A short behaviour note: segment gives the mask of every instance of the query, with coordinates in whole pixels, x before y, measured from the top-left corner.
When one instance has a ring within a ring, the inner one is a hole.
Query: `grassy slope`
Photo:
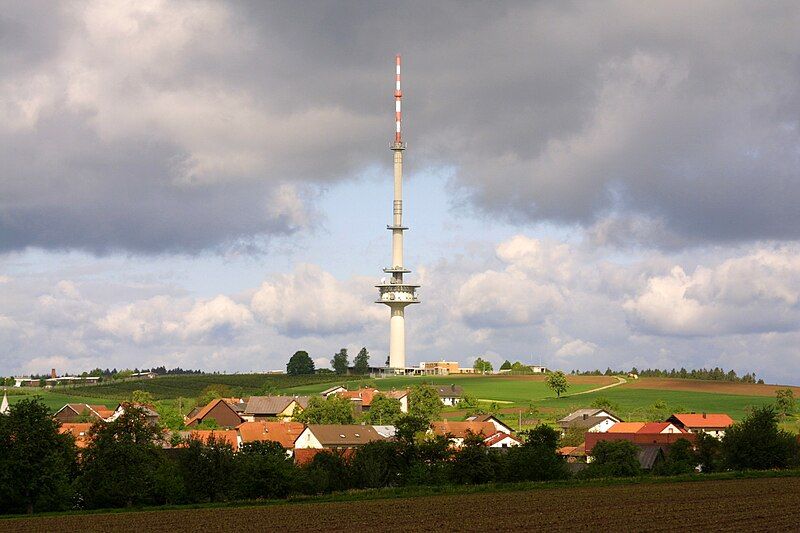
[[[634,388],[627,385],[617,387],[597,392],[570,398],[544,400],[536,404],[541,407],[552,408],[561,411],[570,411],[574,408],[590,405],[595,398],[602,397],[609,399],[612,403],[619,406],[618,415],[624,418],[633,420],[642,419],[648,408],[658,401],[665,401],[671,410],[703,412],[725,412],[738,421],[746,415],[748,407],[764,405],[774,401],[773,397],[759,396],[731,395],[699,392]]]
[[[14,394],[7,397],[12,404],[25,398],[41,397],[46,405],[54,412],[61,408],[67,403],[88,403],[94,405],[105,405],[111,408],[116,407],[118,403],[115,399],[78,396],[65,392],[54,392],[46,390],[34,390],[30,391],[26,391],[22,394]]]
[[[360,383],[372,385],[381,390],[399,389],[425,382],[437,385],[447,385],[454,384],[463,387],[464,393],[479,399],[503,402],[512,402],[507,406],[516,405],[527,406],[532,401],[554,396],[544,383],[543,379],[520,379],[516,377],[492,376],[421,376],[417,377],[391,377],[369,380],[346,380],[337,382],[354,387]],[[296,394],[315,394],[327,388],[328,384],[322,385],[317,384],[291,388],[287,391]],[[569,392],[586,391],[601,385],[581,383],[571,385]]]

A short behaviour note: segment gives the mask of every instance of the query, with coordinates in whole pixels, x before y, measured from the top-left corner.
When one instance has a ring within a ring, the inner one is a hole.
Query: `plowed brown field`
[[[0,531],[91,531],[124,532],[167,531],[298,531],[494,531],[671,531],[685,529],[700,531],[796,531],[800,525],[800,477],[670,483],[638,484],[603,487],[566,487],[524,491],[339,502],[301,503],[244,508],[195,509],[0,520]]]
[[[765,385],[741,383],[684,379],[660,378],[641,378],[637,380],[628,379],[628,383],[624,385],[625,389],[652,389],[682,391],[701,392],[736,395],[755,396],[775,396],[776,390],[780,389],[791,388],[796,396],[800,395],[800,387],[776,385]]]

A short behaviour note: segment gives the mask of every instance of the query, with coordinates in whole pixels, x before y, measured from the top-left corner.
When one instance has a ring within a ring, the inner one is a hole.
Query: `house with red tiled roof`
[[[88,433],[93,423],[62,423],[58,430],[60,434],[71,434],[75,440],[75,443],[78,449],[82,449],[87,447],[90,441]]]
[[[245,422],[237,426],[240,444],[262,441],[271,441],[276,442],[285,448],[290,451],[294,449],[295,443],[306,426],[302,423],[296,422],[284,422],[256,421],[254,422]]]
[[[718,438],[722,438],[725,434],[725,430],[734,423],[733,419],[728,415],[723,413],[677,413],[670,416],[667,420],[683,430],[692,433],[706,433]]]
[[[642,434],[673,434],[686,433],[675,425],[669,422],[647,422],[635,433]]]
[[[107,421],[114,415],[114,410],[109,408],[104,405],[93,405],[82,403],[68,403],[56,412],[52,418],[62,423],[75,423],[85,421],[95,421],[100,420]]]
[[[467,417],[465,421],[480,422],[491,422],[494,426],[497,431],[505,433],[510,435],[514,433],[513,429],[495,416],[490,414],[486,414],[482,415],[475,415]]]
[[[192,416],[185,419],[185,425],[189,427],[198,425],[206,421],[214,421],[219,427],[228,427],[232,428],[238,426],[243,421],[236,408],[226,399],[218,398],[210,402]]]
[[[278,395],[274,396],[252,396],[247,401],[242,414],[243,419],[247,421],[272,420],[274,419],[289,420],[296,416],[306,408],[309,400],[309,396],[285,396]]]
[[[609,433],[635,433],[639,431],[646,424],[643,422],[618,422],[611,426],[607,431]]]
[[[212,430],[193,430],[188,433],[188,438],[191,439],[198,440],[207,445],[212,439],[218,442],[226,443],[230,445],[234,452],[238,452],[239,448],[238,432],[234,429],[216,429]]]
[[[349,399],[354,402],[354,407],[356,412],[366,412],[370,410],[373,400],[380,395],[390,398],[398,399],[400,402],[400,409],[402,413],[408,413],[408,400],[409,390],[403,390],[381,391],[375,388],[363,388],[353,391],[344,389],[331,393]]]
[[[498,431],[484,440],[484,446],[492,448],[507,448],[516,446],[520,446],[522,442],[514,436],[510,434],[500,431]]]
[[[443,420],[432,422],[429,433],[435,435],[448,437],[454,447],[461,447],[466,439],[470,434],[487,438],[497,433],[495,425],[488,421],[484,422],[470,421],[457,421]]]

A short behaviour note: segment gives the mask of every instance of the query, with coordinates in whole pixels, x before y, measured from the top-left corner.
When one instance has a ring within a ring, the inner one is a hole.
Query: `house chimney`
[[[584,413],[582,416],[584,420],[588,419],[588,414]]]
[[[52,378],[56,378],[57,377],[56,370],[55,368],[52,368],[50,377]]]
[[[453,382],[453,384],[451,384],[451,388],[454,393],[456,389],[456,386]]]
[[[704,419],[707,418],[707,414],[708,413],[704,412],[703,411],[702,416]]]

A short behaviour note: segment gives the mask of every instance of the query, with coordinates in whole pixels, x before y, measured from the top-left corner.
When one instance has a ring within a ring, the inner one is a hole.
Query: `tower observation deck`
[[[415,291],[421,286],[404,281],[404,275],[412,272],[404,267],[403,254],[403,232],[408,229],[403,223],[402,182],[402,171],[403,155],[407,145],[402,139],[402,121],[401,104],[402,96],[400,76],[401,56],[397,54],[396,59],[395,113],[396,124],[395,137],[388,147],[393,151],[394,167],[394,192],[392,224],[386,226],[392,235],[392,265],[383,269],[384,273],[391,275],[388,280],[384,279],[376,287],[379,291],[378,303],[387,305],[390,309],[390,329],[389,368],[401,371],[406,368],[405,353],[405,336],[404,317],[405,307],[420,302]]]

